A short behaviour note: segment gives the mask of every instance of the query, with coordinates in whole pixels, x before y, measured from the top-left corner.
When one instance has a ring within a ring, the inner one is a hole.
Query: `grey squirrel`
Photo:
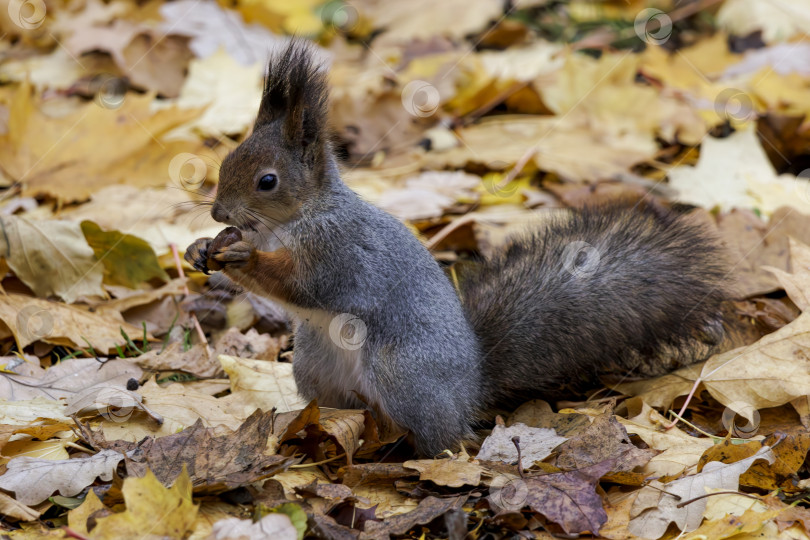
[[[650,376],[706,357],[724,337],[722,315],[724,266],[717,243],[710,234],[672,211],[649,205],[634,207],[620,204],[576,211],[569,217],[514,241],[502,254],[476,265],[462,276],[460,296],[432,255],[400,221],[357,196],[343,183],[327,130],[327,78],[308,46],[296,40],[272,58],[254,130],[222,163],[218,190],[211,211],[213,219],[231,226],[215,239],[201,238],[189,247],[184,257],[199,270],[220,269],[241,287],[279,302],[295,320],[293,372],[300,393],[326,407],[372,409],[380,420],[411,431],[418,454],[435,455],[473,436],[474,426],[493,408],[513,409],[528,398],[558,398],[598,385],[603,376]]]

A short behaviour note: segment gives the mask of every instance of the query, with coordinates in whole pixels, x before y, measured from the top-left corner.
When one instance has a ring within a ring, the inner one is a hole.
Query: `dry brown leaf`
[[[597,536],[603,524],[608,521],[601,497],[596,492],[596,486],[600,478],[616,465],[609,460],[602,463],[578,470],[530,477],[525,478],[525,499],[522,504],[512,500],[509,509],[518,509],[522,506],[527,505],[550,520],[560,525],[567,534],[589,531]]]
[[[17,294],[0,295],[0,318],[12,332],[20,349],[40,340],[44,342],[76,349],[85,347],[89,344],[97,353],[104,354],[115,349],[117,345],[123,344],[122,329],[131,337],[142,335],[142,330],[120,320],[116,320],[108,313],[103,315],[89,312],[69,305]]]
[[[151,438],[124,446],[131,448],[126,463],[127,473],[132,476],[144,476],[148,468],[165,485],[171,485],[185,467],[188,471],[195,493],[215,494],[251,484],[286,469],[295,460],[283,456],[271,455],[267,447],[274,414],[256,411],[234,432],[216,436],[214,429],[204,427],[199,419],[193,426],[175,434],[157,438]]]
[[[420,460],[410,460],[403,463],[404,467],[419,471],[420,480],[428,480],[438,485],[458,488],[465,485],[478,486],[481,482],[481,476],[484,469],[476,462],[472,462],[460,455],[459,457],[454,459]]]

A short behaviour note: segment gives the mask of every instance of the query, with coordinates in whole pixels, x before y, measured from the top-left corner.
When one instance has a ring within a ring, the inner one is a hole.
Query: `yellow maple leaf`
[[[193,503],[191,481],[185,466],[182,472],[171,487],[167,489],[148,469],[145,476],[141,478],[131,477],[125,480],[122,490],[126,506],[126,511],[97,519],[97,525],[91,531],[93,538],[98,540],[124,538],[180,538],[193,529],[199,507]]]

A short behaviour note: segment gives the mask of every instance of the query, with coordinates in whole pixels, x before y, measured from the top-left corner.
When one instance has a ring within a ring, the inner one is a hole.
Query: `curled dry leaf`
[[[39,518],[41,513],[23,504],[17,500],[4,493],[0,492],[0,513],[7,516],[23,521],[33,521]]]
[[[8,463],[6,472],[0,478],[0,488],[15,492],[17,501],[27,505],[37,504],[45,500],[56,492],[68,497],[76,495],[98,478],[107,481],[112,479],[113,470],[124,457],[121,453],[111,450],[104,450],[93,456],[62,460],[54,460],[31,458],[24,456],[11,459]]]

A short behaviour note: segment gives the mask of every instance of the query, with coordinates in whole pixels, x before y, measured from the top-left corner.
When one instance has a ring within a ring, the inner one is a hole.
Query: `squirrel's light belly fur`
[[[344,408],[369,407],[380,420],[411,430],[418,453],[432,456],[465,440],[490,408],[514,408],[527,398],[561,398],[598,385],[603,377],[651,376],[707,357],[723,339],[722,304],[726,300],[724,260],[713,236],[677,213],[652,205],[617,204],[581,210],[512,242],[503,252],[461,274],[461,299],[438,263],[402,223],[359,197],[343,183],[326,132],[327,93],[325,76],[306,47],[296,42],[272,60],[254,132],[222,162],[218,194],[211,212],[215,219],[244,230],[248,241],[199,239],[185,254],[198,269],[215,259],[225,274],[243,287],[276,300],[289,311],[295,322],[293,371],[300,393],[326,406]],[[347,323],[355,333],[343,335]]]

